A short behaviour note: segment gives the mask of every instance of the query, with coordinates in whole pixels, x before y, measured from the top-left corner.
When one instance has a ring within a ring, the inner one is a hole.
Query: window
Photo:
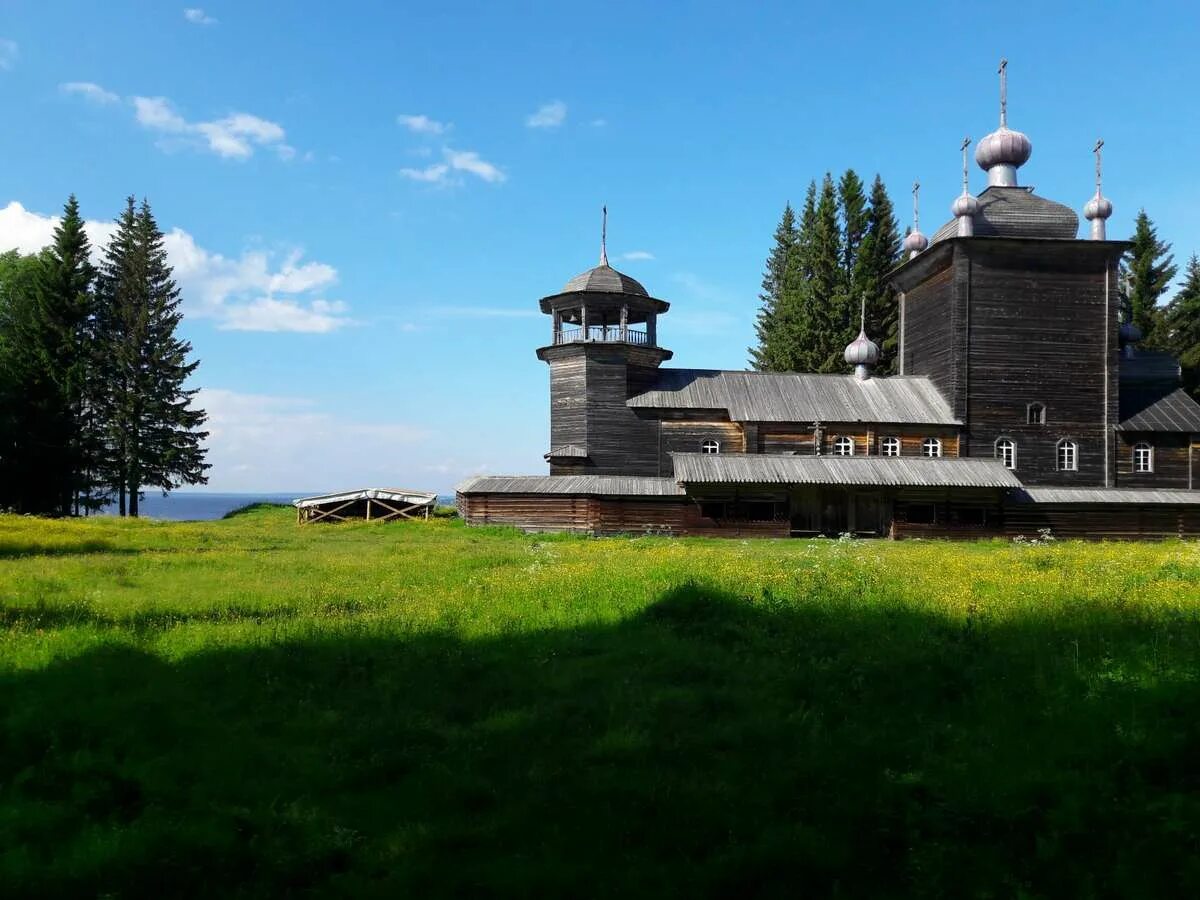
[[[1134,473],[1153,473],[1153,449],[1152,445],[1146,442],[1140,442],[1135,444],[1133,449],[1134,469]]]
[[[702,517],[713,519],[722,519],[726,517],[726,503],[723,501],[706,501],[700,503],[700,511]]]
[[[850,456],[854,455],[854,442],[852,437],[842,436],[836,438],[833,445],[833,450],[835,455],[844,456]]]
[[[987,525],[987,509],[984,507],[961,507],[956,510],[955,516],[958,524],[965,526],[982,527]]]
[[[1001,460],[1006,469],[1015,469],[1017,453],[1016,443],[1012,439],[1003,438],[996,441],[995,448],[995,457]]]
[[[936,458],[942,456],[942,444],[939,438],[926,438],[922,444],[922,456],[929,458]]]
[[[901,444],[899,437],[884,437],[881,442],[881,447],[882,455],[893,457],[900,456]]]
[[[1061,471],[1078,471],[1078,447],[1077,443],[1071,440],[1061,440],[1057,446],[1057,468]]]
[[[712,440],[707,440],[701,443],[701,453],[711,455],[720,453],[720,445],[718,441]]]
[[[1043,404],[1034,402],[1027,405],[1027,413],[1026,424],[1035,424],[1040,425],[1046,423],[1046,409]]]

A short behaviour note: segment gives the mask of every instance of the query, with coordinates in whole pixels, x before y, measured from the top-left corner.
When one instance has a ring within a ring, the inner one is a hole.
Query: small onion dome
[[[1108,218],[1112,215],[1113,207],[1111,202],[1097,192],[1086,204],[1083,211],[1084,217],[1089,221],[1098,219],[1103,220]]]
[[[1143,336],[1141,329],[1135,324],[1131,322],[1123,322],[1119,327],[1119,339],[1122,344],[1131,344],[1139,342]]]
[[[918,230],[914,230],[905,237],[903,244],[904,249],[915,255],[925,250],[929,245],[928,239]]]
[[[844,359],[847,364],[858,366],[872,366],[878,363],[880,356],[880,348],[866,336],[864,331],[860,330],[858,337],[847,346],[844,352]]]
[[[977,213],[979,209],[979,201],[972,195],[968,193],[964,193],[956,198],[953,202],[951,207],[952,215],[956,217],[974,217]]]

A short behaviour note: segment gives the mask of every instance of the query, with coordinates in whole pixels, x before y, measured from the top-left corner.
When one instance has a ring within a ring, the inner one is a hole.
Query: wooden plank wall
[[[957,396],[956,351],[953,308],[954,300],[954,273],[952,267],[948,266],[904,294],[904,332],[902,343],[904,350],[904,371],[906,375],[924,375],[930,378],[953,407],[953,398]]]
[[[929,436],[942,439],[942,456],[955,457],[959,455],[959,436],[957,430],[932,427],[927,428],[881,425],[867,426],[867,430],[840,429],[835,425],[829,425],[823,430],[822,455],[832,455],[835,438],[844,435],[854,437],[856,455],[881,455],[880,440],[887,435],[901,437],[901,456],[922,456],[922,442]],[[795,453],[799,455],[814,455],[815,449],[812,426],[763,424],[759,429],[760,438],[759,453]]]
[[[719,442],[721,453],[741,453],[746,451],[742,427],[739,423],[724,421],[696,421],[663,419],[661,423],[661,456],[660,461],[661,471],[665,474],[674,471],[669,454],[673,452],[700,452],[703,441],[712,440]]]
[[[1014,504],[1005,508],[1005,532],[1008,537],[1023,535],[1029,538],[1037,537],[1039,529],[1049,528],[1054,536],[1061,539],[1122,540],[1155,539],[1200,536],[1200,507],[1190,506],[1119,504]]]
[[[963,325],[968,348],[964,384],[968,433],[964,455],[992,457],[996,440],[1004,436],[1017,442],[1017,475],[1030,485],[1099,486],[1106,484],[1105,445],[1112,432],[1105,428],[1105,362],[1109,363],[1110,393],[1115,384],[1115,280],[1105,295],[1105,261],[1093,253],[1078,252],[1068,258],[1056,247],[1037,253],[1028,246],[1002,247],[992,241],[976,246],[968,242],[956,248],[955,291],[968,299],[968,314]],[[1078,471],[1057,470],[1057,443],[1064,438],[1078,443]],[[1027,405],[1036,401],[1046,407],[1046,424],[1027,425]],[[1115,394],[1107,397],[1114,412]]]
[[[1121,432],[1117,444],[1117,481],[1119,486],[1132,488],[1189,489],[1189,457],[1191,452],[1189,435],[1168,433],[1148,434],[1136,434]],[[1136,473],[1134,469],[1133,448],[1135,444],[1144,441],[1154,446],[1153,473]]]

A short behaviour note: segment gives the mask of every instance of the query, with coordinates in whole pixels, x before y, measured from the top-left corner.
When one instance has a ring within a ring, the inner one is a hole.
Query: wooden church
[[[659,345],[658,319],[670,305],[609,265],[602,245],[600,262],[539,303],[552,322],[550,343],[536,351],[550,369],[549,475],[471,477],[456,489],[465,521],[594,534],[653,533],[727,536],[864,535],[899,537],[1035,536],[1046,527],[1060,537],[1124,538],[1200,536],[1200,406],[1182,389],[1179,363],[1167,354],[1138,350],[1136,329],[1118,323],[1118,262],[1128,243],[1106,239],[1105,224],[1113,206],[1101,193],[1098,142],[1096,192],[1083,209],[1091,234],[1080,240],[1077,213],[1020,185],[1016,174],[1032,153],[1030,139],[1007,126],[1002,63],[1000,127],[977,144],[974,156],[989,182],[978,198],[969,194],[964,141],[963,193],[952,204],[953,218],[927,239],[916,226],[903,242],[907,258],[889,275],[899,302],[898,375],[873,376],[880,350],[863,332],[845,349],[846,375],[669,368],[672,352]]]

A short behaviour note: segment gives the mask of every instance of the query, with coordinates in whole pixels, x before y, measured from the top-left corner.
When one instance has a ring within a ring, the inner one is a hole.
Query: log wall
[[[1189,435],[1169,433],[1141,434],[1121,432],[1117,444],[1117,481],[1120,486],[1132,488],[1189,489],[1192,485],[1194,458]],[[1133,447],[1140,442],[1148,442],[1154,448],[1153,459],[1153,471],[1149,473],[1138,473],[1134,471]]]

